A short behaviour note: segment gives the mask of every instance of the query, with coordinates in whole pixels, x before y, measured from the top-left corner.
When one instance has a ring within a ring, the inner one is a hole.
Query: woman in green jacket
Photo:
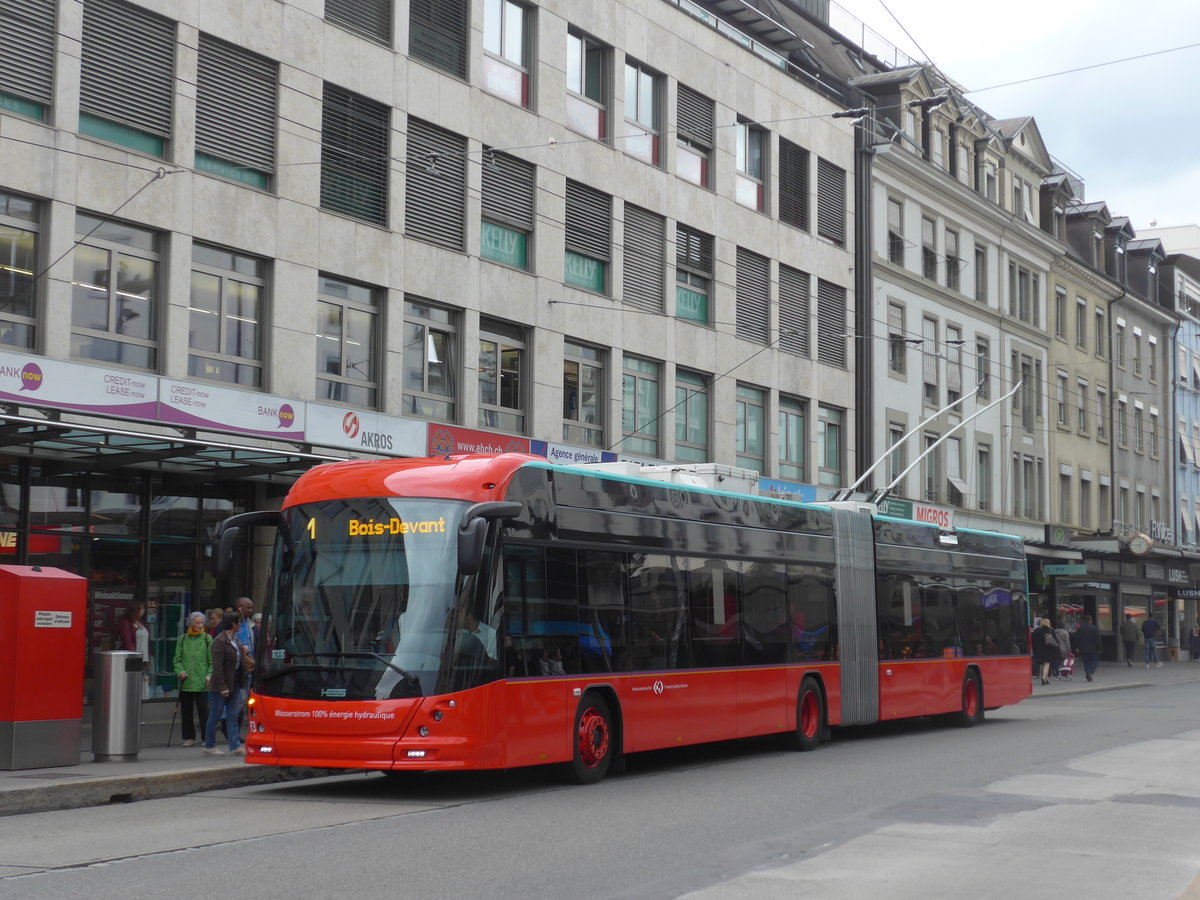
[[[205,614],[196,610],[188,616],[188,630],[179,638],[174,655],[174,670],[179,680],[179,693],[182,721],[183,747],[195,746],[196,732],[193,720],[193,709],[203,730],[208,718],[207,689],[212,670],[211,648],[213,639],[205,630]]]

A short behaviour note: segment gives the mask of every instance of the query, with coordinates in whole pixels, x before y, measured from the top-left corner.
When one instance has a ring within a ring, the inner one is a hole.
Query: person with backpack
[[[212,669],[211,647],[213,639],[205,630],[206,617],[202,611],[193,611],[188,618],[188,628],[178,639],[174,655],[173,668],[179,680],[179,701],[182,720],[182,747],[195,746],[197,721],[202,732],[206,725],[208,716],[207,691]],[[195,714],[196,722],[192,721]]]

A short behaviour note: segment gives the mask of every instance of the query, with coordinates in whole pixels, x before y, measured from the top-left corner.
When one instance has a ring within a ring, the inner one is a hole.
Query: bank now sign
[[[941,529],[950,530],[954,528],[954,513],[953,509],[915,501],[888,499],[879,504],[879,510],[881,514],[897,518],[905,519],[934,525]]]

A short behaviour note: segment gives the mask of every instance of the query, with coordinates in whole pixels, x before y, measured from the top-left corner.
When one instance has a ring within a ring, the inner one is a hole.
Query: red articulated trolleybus
[[[561,466],[522,453],[490,456],[342,462],[318,466],[296,480],[279,512],[241,514],[223,523],[216,552],[219,572],[225,572],[239,529],[276,525],[273,570],[259,644],[246,759],[249,763],[387,770],[469,770],[561,763],[578,782],[596,782],[633,752],[776,733],[798,749],[814,749],[832,727],[941,714],[971,726],[989,709],[1017,702],[1031,693],[1025,560],[1018,537],[970,530],[949,531],[874,514],[861,504],[806,504],[714,489],[685,466],[640,469],[628,464]]]

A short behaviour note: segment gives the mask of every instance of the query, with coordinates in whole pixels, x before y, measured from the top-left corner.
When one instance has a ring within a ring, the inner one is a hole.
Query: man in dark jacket
[[[238,711],[240,692],[238,686],[241,652],[236,633],[241,617],[235,612],[226,612],[222,621],[222,630],[214,639],[212,645],[212,672],[209,685],[209,716],[205,732],[204,751],[205,755],[223,755],[215,746],[216,727],[223,714],[226,718],[228,747],[230,754],[241,755],[245,751],[239,746]]]
[[[1160,624],[1152,617],[1148,616],[1142,624],[1142,631],[1145,641],[1145,657],[1147,669],[1153,666],[1162,667],[1162,662],[1158,660],[1157,647],[1157,636],[1160,630]]]
[[[1101,638],[1099,630],[1095,624],[1092,616],[1086,615],[1083,622],[1076,631],[1075,638],[1078,652],[1083,662],[1087,681],[1093,681],[1093,676],[1098,666],[1101,652]]]

